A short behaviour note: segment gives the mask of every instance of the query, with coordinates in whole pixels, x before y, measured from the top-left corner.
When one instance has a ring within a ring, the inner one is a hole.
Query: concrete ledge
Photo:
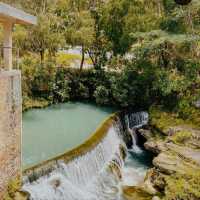
[[[12,21],[14,23],[21,24],[25,24],[36,25],[37,23],[37,18],[23,11],[10,6],[9,5],[4,3],[0,3],[0,20],[1,22]]]

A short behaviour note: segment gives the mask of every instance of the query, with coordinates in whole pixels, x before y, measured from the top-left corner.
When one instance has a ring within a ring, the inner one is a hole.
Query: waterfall
[[[66,162],[62,159],[54,163],[52,167],[53,170],[47,174],[43,175],[36,180],[31,182],[28,177],[24,177],[24,184],[22,190],[30,194],[30,200],[122,200],[121,193],[121,184],[129,185],[129,184],[138,182],[143,177],[139,171],[125,167],[124,156],[122,152],[122,148],[126,149],[123,139],[123,133],[121,121],[117,119],[109,129],[105,137],[90,151],[82,155],[77,157],[69,162]],[[138,153],[142,150],[137,145],[137,138],[134,129],[140,127],[147,123],[148,119],[148,115],[145,113],[135,113],[137,114],[126,115],[125,118],[127,129],[132,137],[133,142],[133,146],[132,150]]]
[[[55,170],[48,175],[41,177],[36,181],[32,183],[28,181],[23,185],[23,190],[28,192],[31,196],[30,199],[33,200],[99,200],[116,200],[120,199],[120,186],[119,188],[120,176],[121,170],[123,167],[124,162],[120,150],[120,145],[124,145],[119,136],[118,129],[113,126],[109,130],[107,136],[91,151],[82,156],[78,157],[72,161],[68,163],[61,161],[55,166]]]
[[[125,122],[127,127],[127,131],[128,131],[132,139],[132,149],[129,151],[132,151],[137,154],[142,153],[142,149],[137,145],[138,138],[136,133],[136,129],[141,127],[147,124],[148,122],[148,113],[144,112],[137,112],[139,113],[134,113],[125,115]]]
[[[149,117],[147,112],[136,112],[138,113],[134,113],[128,114],[125,116],[127,125],[128,125],[128,127],[132,129],[133,128],[141,128],[143,126],[148,124]]]

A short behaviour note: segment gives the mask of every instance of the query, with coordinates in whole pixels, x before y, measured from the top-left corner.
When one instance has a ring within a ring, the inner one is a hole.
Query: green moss
[[[192,133],[191,132],[186,130],[187,131],[184,130],[182,131],[180,131],[176,133],[176,134],[171,137],[171,139],[174,143],[179,144],[186,144],[184,143],[192,137]]]
[[[161,107],[151,107],[149,111],[150,115],[150,119],[151,119],[150,123],[158,128],[162,131],[165,131],[165,129],[174,126],[181,125],[185,123],[184,120],[178,118],[177,115],[178,114],[168,112],[161,109]]]
[[[13,200],[15,197],[16,192],[21,188],[21,179],[22,178],[18,177],[17,178],[10,180],[8,184],[5,196],[4,195],[3,200]]]
[[[196,128],[200,128],[200,112],[196,110],[193,113],[194,116],[197,116],[195,117],[184,119],[182,117],[181,119],[178,113],[170,112],[163,109],[159,106],[153,106],[149,109],[150,119],[150,124],[155,127],[159,129],[161,132],[165,132],[169,127],[180,126],[186,126]],[[193,118],[194,118],[196,119],[194,120]]]
[[[185,174],[184,175],[176,174],[175,175],[166,177],[166,181],[165,196],[164,200],[180,200],[178,199],[185,200],[196,200],[200,199],[200,186],[199,188],[200,182],[200,170],[193,171],[187,169]]]
[[[82,55],[72,54],[62,53],[58,53],[56,57],[56,63],[59,65],[66,67],[70,67],[71,64],[77,61],[81,62],[82,57],[80,56]],[[92,62],[90,58],[85,58],[85,63],[88,64],[92,64]]]

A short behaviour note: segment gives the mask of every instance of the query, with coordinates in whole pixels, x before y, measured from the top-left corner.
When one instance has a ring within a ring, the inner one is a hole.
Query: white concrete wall
[[[21,93],[21,73],[18,71],[11,70],[13,71],[0,71],[0,199],[2,199],[2,196],[7,187],[7,183],[12,179],[21,174],[21,126],[22,122]]]

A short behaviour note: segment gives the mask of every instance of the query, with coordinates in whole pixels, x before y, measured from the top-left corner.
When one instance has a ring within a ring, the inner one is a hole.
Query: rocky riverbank
[[[146,149],[154,153],[155,155],[153,162],[154,167],[149,170],[143,183],[136,187],[128,187],[124,188],[124,195],[127,200],[160,200],[158,199],[167,200],[199,200],[200,198],[200,130],[198,126],[180,119],[171,114],[163,112],[157,113],[151,117],[151,121],[149,126],[142,129],[138,130],[138,134],[146,139],[146,141],[144,145]]]

